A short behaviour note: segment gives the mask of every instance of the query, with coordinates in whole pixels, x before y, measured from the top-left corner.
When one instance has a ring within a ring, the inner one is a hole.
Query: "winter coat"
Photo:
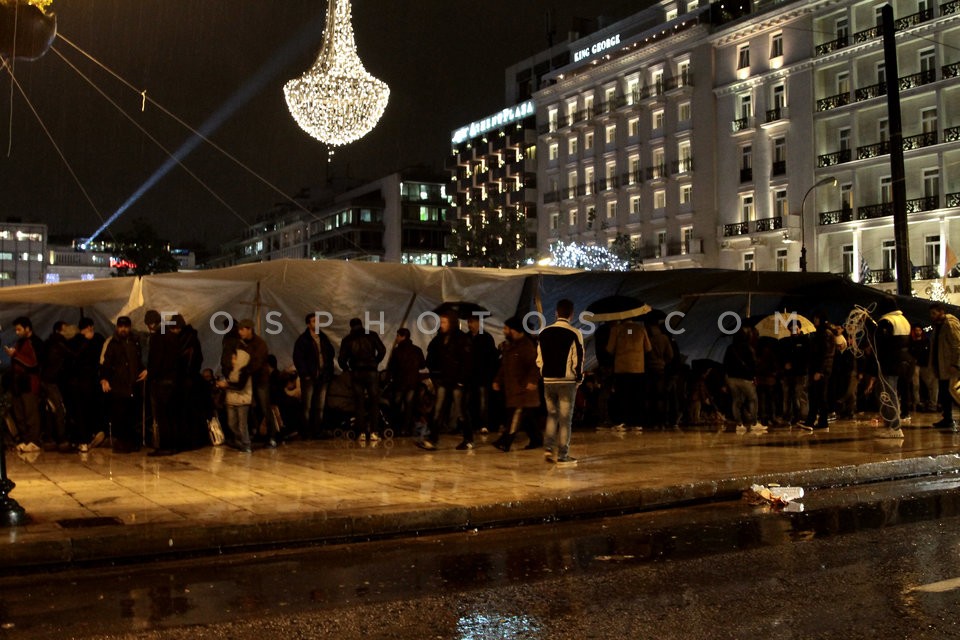
[[[616,326],[611,332],[607,347],[607,351],[614,355],[614,373],[621,374],[643,374],[646,370],[645,362],[647,352],[651,351],[652,345],[646,329],[642,323],[627,321]]]
[[[495,382],[503,392],[505,397],[505,405],[509,408],[523,408],[540,406],[539,382],[540,378],[537,362],[537,349],[533,342],[528,336],[524,336],[514,341],[507,340],[501,345],[502,351],[501,365],[496,377]],[[532,385],[533,389],[527,389],[528,385]]]
[[[541,331],[538,337],[537,350],[537,364],[545,384],[574,382],[579,383],[583,381],[584,348],[582,335],[579,330],[573,327],[567,319],[562,318]]]
[[[267,359],[269,352],[268,346],[260,336],[253,334],[249,340],[240,340],[239,343],[250,355],[250,361],[246,368],[253,380],[253,385],[256,387],[264,386],[269,384],[270,371],[268,366]]]
[[[673,358],[673,352],[669,337],[664,334],[657,328],[651,328],[649,334],[651,345],[651,349],[647,356],[646,367],[650,372],[660,374],[664,373],[666,366]]]
[[[127,397],[133,396],[138,377],[143,367],[141,357],[139,339],[132,333],[123,338],[116,334],[106,341],[101,358],[100,371],[100,379],[108,381],[110,385],[112,395]]]
[[[486,332],[479,332],[475,335],[470,334],[472,354],[472,364],[469,383],[477,387],[488,387],[496,376],[499,366],[499,359],[500,355],[492,336]]]
[[[934,351],[931,364],[935,366],[938,378],[942,380],[948,380],[954,376],[960,375],[960,321],[953,314],[946,314],[943,324],[936,326],[934,338]]]
[[[723,363],[726,375],[731,378],[753,380],[756,376],[757,362],[755,352],[743,333],[735,334],[733,341],[726,349]]]
[[[99,384],[99,378],[100,360],[104,345],[106,339],[99,333],[95,333],[89,340],[80,333],[72,339],[72,348],[75,354],[74,366],[71,372],[73,380],[84,388],[89,388]]]
[[[73,365],[74,353],[67,339],[59,333],[53,333],[44,345],[45,354],[41,370],[41,378],[44,383],[53,384],[62,384]]]
[[[174,335],[172,331],[167,330],[161,333],[160,331],[150,334],[147,344],[147,363],[148,379],[153,383],[163,381],[171,382],[176,380],[178,371],[178,336]]]
[[[806,376],[809,368],[810,350],[810,340],[808,336],[803,334],[797,334],[781,339],[778,344],[781,372],[786,376]]]
[[[361,325],[352,329],[350,333],[342,340],[338,360],[338,364],[343,371],[376,371],[384,357],[386,353],[386,349],[379,335],[375,332],[365,330]]]
[[[40,372],[40,367],[44,354],[43,343],[36,335],[18,339],[14,346],[14,352],[11,356],[11,370],[14,394],[30,393],[39,394],[41,381]]]
[[[836,334],[825,325],[820,325],[812,336],[810,346],[809,374],[816,374],[818,373],[824,376],[830,376],[832,372],[834,356],[836,351]]]
[[[918,341],[911,338],[909,350],[917,366],[924,367],[930,366],[931,343],[928,335],[923,335]]]
[[[464,333],[457,328],[453,328],[447,333],[438,333],[429,343],[427,353],[427,364],[432,378],[437,385],[448,387],[466,385],[469,381],[470,373],[472,369],[472,342],[470,336]]]
[[[251,405],[253,401],[252,378],[243,371],[249,365],[250,359],[249,353],[241,346],[235,347],[231,356],[231,370],[227,378],[227,387],[225,397],[226,404],[237,406]]]
[[[319,331],[315,340],[312,329],[307,328],[304,332],[299,335],[294,345],[293,356],[293,363],[298,375],[303,378],[326,381],[331,380],[334,374],[334,367],[335,355],[332,343],[323,331]]]
[[[394,391],[403,392],[416,389],[422,380],[420,372],[425,366],[426,362],[422,349],[413,343],[409,339],[405,339],[394,347],[388,362],[387,368]]]

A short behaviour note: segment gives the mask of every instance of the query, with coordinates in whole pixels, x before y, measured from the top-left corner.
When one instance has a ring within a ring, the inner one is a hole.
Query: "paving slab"
[[[122,561],[191,553],[214,553],[267,546],[360,540],[659,509],[710,499],[735,499],[753,483],[799,485],[807,489],[960,472],[960,436],[942,434],[930,426],[939,416],[921,413],[905,427],[903,440],[879,439],[875,416],[831,423],[829,431],[774,430],[762,435],[706,427],[681,431],[655,432],[575,431],[571,453],[580,460],[574,468],[560,468],[545,461],[542,450],[499,451],[489,444],[495,436],[482,436],[472,451],[455,451],[456,436],[443,436],[438,451],[420,451],[408,437],[363,446],[343,440],[294,442],[245,454],[222,446],[151,459],[143,453],[117,455],[104,447],[85,454],[7,454],[8,475],[17,485],[11,495],[28,511],[28,523],[0,530],[0,567],[22,569],[78,563]]]

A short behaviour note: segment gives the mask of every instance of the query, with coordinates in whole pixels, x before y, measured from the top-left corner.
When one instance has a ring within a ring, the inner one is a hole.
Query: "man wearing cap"
[[[268,436],[268,446],[276,447],[280,436],[279,429],[270,399],[270,370],[267,359],[269,352],[268,346],[260,336],[256,335],[254,322],[250,319],[242,319],[238,325],[238,336],[244,348],[250,355],[248,370],[252,378],[255,402],[259,407],[267,426]]]
[[[137,432],[139,417],[137,397],[138,383],[144,381],[147,374],[142,362],[140,345],[139,341],[132,331],[132,324],[129,317],[123,315],[117,319],[115,333],[106,341],[100,363],[100,382],[102,390],[108,396],[109,412],[114,453],[131,453],[140,449],[142,439]]]

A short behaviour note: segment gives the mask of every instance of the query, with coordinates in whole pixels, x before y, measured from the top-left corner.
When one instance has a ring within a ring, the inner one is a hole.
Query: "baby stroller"
[[[354,441],[358,435],[356,427],[356,411],[349,373],[344,373],[334,377],[328,388],[325,410],[329,413],[334,425],[333,434],[334,438],[345,438]],[[385,439],[393,439],[394,433],[391,418],[387,389],[382,387],[378,407],[378,421],[380,434]]]

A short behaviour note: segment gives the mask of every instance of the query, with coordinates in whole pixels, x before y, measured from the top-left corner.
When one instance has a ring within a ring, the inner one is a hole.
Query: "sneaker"
[[[100,446],[104,442],[106,437],[104,432],[100,431],[93,438],[89,445],[90,448],[96,448]]]
[[[956,423],[954,421],[950,421],[944,424],[942,420],[941,422],[934,425],[940,432],[945,433],[956,433],[958,432]]]
[[[630,428],[631,431],[636,432],[641,432],[643,431],[643,427],[641,426],[634,426]]]
[[[463,441],[456,446],[456,450],[470,450],[474,448],[474,442]]]
[[[569,456],[565,456],[567,457],[560,458],[556,460],[556,467],[571,467],[577,465],[578,460]]]
[[[798,426],[800,427],[798,428],[808,431],[813,431],[814,429],[814,425],[807,422],[801,422]]]
[[[489,434],[489,430],[487,427],[483,427],[480,429],[480,433],[484,435]]]
[[[367,437],[370,442],[376,442],[380,440],[379,436],[375,433],[370,433]]]
[[[267,446],[270,448],[275,448],[277,447],[277,443],[276,439],[272,438],[270,438],[267,442]]]
[[[78,446],[78,452],[81,453],[88,453],[90,448],[91,447],[87,444],[83,443]]]
[[[735,432],[738,434],[743,434],[747,432],[747,430],[745,426],[741,424],[737,424],[735,428]]]
[[[544,449],[544,457],[547,458],[552,458],[553,456],[553,451],[550,449]]]
[[[419,441],[415,443],[417,447],[426,450],[431,451],[436,449],[436,446],[431,442],[427,440]]]
[[[881,428],[876,430],[875,437],[880,438],[902,439],[905,437],[902,429],[898,428],[894,429],[890,428]]]
[[[39,453],[42,449],[38,445],[32,442],[22,442],[17,445],[17,451],[20,453]]]
[[[767,427],[759,423],[756,423],[750,427],[750,433],[765,433],[769,430]]]
[[[612,431],[619,432],[626,432],[627,428],[625,423],[621,423],[612,427]]]

